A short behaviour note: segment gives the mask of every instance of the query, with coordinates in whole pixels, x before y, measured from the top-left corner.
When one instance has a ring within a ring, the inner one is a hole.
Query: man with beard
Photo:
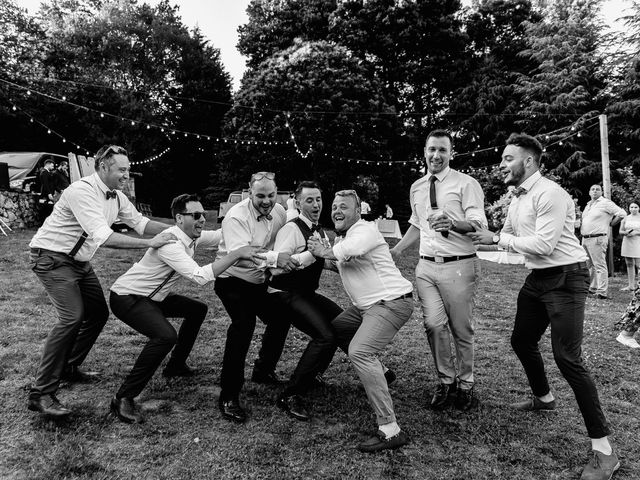
[[[625,210],[619,207],[612,201],[603,197],[602,187],[598,185],[592,185],[589,192],[591,199],[587,204],[582,215],[581,230],[582,244],[588,255],[588,264],[591,278],[589,293],[593,294],[600,299],[606,299],[608,290],[608,271],[606,253],[608,246],[608,238],[609,228],[620,222],[626,215]]]
[[[408,321],[413,311],[412,284],[403,277],[392,259],[388,245],[374,223],[362,220],[360,214],[360,200],[355,190],[343,190],[336,193],[332,206],[332,219],[338,234],[333,247],[324,245],[318,238],[309,237],[308,248],[314,256],[330,260],[338,270],[347,293],[354,304],[332,321],[338,344],[348,355],[357,372],[376,415],[378,430],[375,435],[358,445],[360,451],[371,452],[398,448],[409,442],[406,432],[401,430],[396,420],[391,397],[384,374],[384,368],[377,356],[392,340],[401,327]]]
[[[511,345],[523,366],[533,393],[529,400],[511,404],[512,408],[526,412],[554,410],[557,402],[550,390],[538,344],[547,327],[551,328],[552,349],[557,366],[573,390],[592,444],[593,456],[582,473],[582,480],[608,480],[621,465],[608,440],[610,429],[601,407],[596,387],[581,357],[585,302],[589,283],[589,274],[586,263],[587,256],[574,234],[575,207],[571,197],[556,183],[541,176],[539,169],[543,146],[535,138],[524,134],[512,134],[507,141],[500,165],[506,184],[517,187],[509,208],[504,227],[498,234],[483,229],[469,234],[476,244],[497,244],[506,249],[525,255],[525,264],[531,271],[519,293]]]
[[[467,411],[475,407],[478,403],[474,388],[474,345],[475,323],[473,319],[473,308],[480,265],[472,240],[464,234],[478,227],[488,227],[484,209],[484,196],[479,183],[471,177],[450,168],[453,146],[451,134],[443,130],[434,130],[428,134],[424,151],[428,173],[414,183],[410,190],[410,201],[412,212],[409,229],[391,252],[395,259],[399,258],[404,250],[418,241],[420,245],[420,258],[415,271],[417,288],[422,307],[424,324],[439,380],[439,385],[429,404],[435,410],[444,410],[453,403],[458,410]],[[452,353],[451,344],[453,339],[456,354]]]
[[[266,250],[263,263],[260,267],[250,261],[240,261],[221,274],[216,281],[215,290],[232,320],[227,333],[221,376],[221,391],[219,399],[219,407],[224,417],[242,424],[246,419],[246,414],[239,401],[239,395],[243,385],[245,361],[254,331],[257,315],[266,325],[259,356],[254,365],[252,380],[259,383],[274,384],[281,383],[276,376],[274,370],[283,348],[290,324],[280,313],[276,297],[267,293],[268,289],[266,268],[278,267],[289,273],[298,266],[289,253],[280,253],[274,250],[275,236],[287,220],[284,208],[276,203],[277,191],[274,172],[257,172],[251,176],[249,197],[230,208],[222,223],[222,237],[217,257],[219,261],[228,253],[245,246],[254,246]]]
[[[121,420],[127,423],[140,423],[144,420],[133,400],[140,394],[168,353],[173,349],[172,355],[162,373],[166,378],[194,376],[195,372],[186,363],[208,310],[207,305],[201,301],[171,292],[180,275],[199,285],[207,284],[239,259],[261,261],[255,255],[258,251],[257,247],[245,246],[231,252],[220,260],[201,267],[192,259],[197,247],[218,247],[221,231],[204,231],[205,213],[202,205],[196,195],[184,194],[172,199],[171,210],[176,225],[165,230],[175,235],[178,242],[147,250],[143,258],[117,279],[111,288],[110,303],[114,315],[135,330],[149,338],[131,371],[111,402],[111,410]],[[178,335],[166,317],[184,318]]]
[[[81,179],[65,189],[50,215],[34,236],[29,245],[32,269],[44,287],[58,314],[58,321],[47,336],[36,378],[29,395],[28,409],[53,417],[66,417],[72,412],[60,403],[55,395],[61,380],[80,381],[89,379],[79,368],[90,351],[108,318],[109,312],[100,283],[89,261],[101,245],[114,248],[158,248],[177,239],[172,233],[160,233],[167,228],[166,224],[143,217],[121,191],[129,177],[130,163],[125,148],[113,145],[101,147],[95,157],[95,174]],[[117,218],[140,234],[157,234],[153,239],[139,239],[116,233],[110,227]]]

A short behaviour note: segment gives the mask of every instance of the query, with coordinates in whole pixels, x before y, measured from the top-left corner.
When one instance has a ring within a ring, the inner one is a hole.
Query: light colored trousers
[[[608,235],[582,239],[582,244],[588,256],[588,265],[590,276],[590,285],[589,290],[597,294],[607,295],[608,287],[608,269],[606,255],[608,244]]]
[[[458,376],[461,389],[470,389],[474,382],[474,339],[475,323],[472,315],[476,290],[476,281],[480,273],[479,258],[473,258],[443,263],[421,259],[416,267],[415,275],[418,293],[422,308],[425,328],[439,379],[442,383],[453,384]],[[452,337],[456,352],[459,373],[456,375],[455,359],[450,348]]]
[[[375,411],[378,426],[396,421],[392,400],[384,374],[382,364],[377,356],[392,340],[401,327],[408,321],[412,314],[414,306],[413,298],[409,298],[377,303],[364,311],[352,306],[336,317],[332,322],[338,340],[338,344],[348,355],[362,383],[370,403]]]

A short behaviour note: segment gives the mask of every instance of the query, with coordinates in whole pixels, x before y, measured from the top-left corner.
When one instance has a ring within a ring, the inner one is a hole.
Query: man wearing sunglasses
[[[219,246],[221,231],[203,230],[206,215],[197,195],[183,194],[172,200],[171,211],[176,224],[166,231],[175,235],[179,242],[165,245],[158,249],[149,249],[140,261],[136,263],[124,274],[118,278],[111,288],[110,305],[114,314],[128,325],[149,338],[131,371],[111,402],[111,409],[118,418],[127,423],[140,423],[144,420],[133,400],[140,394],[168,353],[173,349],[172,355],[162,373],[166,377],[190,377],[195,373],[186,363],[207,312],[207,305],[199,300],[172,293],[173,287],[181,276],[199,285],[205,285],[238,260],[259,261],[257,247],[245,246],[231,252],[220,260],[201,267],[192,259],[198,246],[208,248]],[[178,334],[165,317],[185,318]]]
[[[63,191],[51,214],[37,232],[29,244],[32,269],[44,287],[58,313],[58,321],[47,336],[36,378],[29,395],[28,408],[54,418],[66,417],[72,412],[59,402],[55,394],[62,378],[68,381],[83,381],[89,377],[78,369],[91,349],[108,318],[109,312],[100,283],[89,261],[101,245],[113,248],[158,248],[176,240],[172,233],[160,233],[167,228],[166,224],[144,218],[121,191],[128,180],[130,165],[126,149],[112,145],[102,147],[95,156],[95,173],[75,182]],[[117,218],[140,234],[157,235],[152,238],[136,238],[114,232],[110,227]]]
[[[377,355],[391,342],[395,335],[411,316],[413,311],[412,284],[402,276],[391,256],[388,245],[374,223],[362,220],[360,214],[360,200],[355,190],[344,190],[336,193],[332,208],[332,218],[338,235],[332,248],[316,238],[310,237],[308,241],[309,251],[314,255],[331,261],[330,265],[336,267],[353,305],[335,318],[332,322],[338,344],[348,355],[363,385],[370,403],[375,411],[378,427],[377,433],[357,446],[363,452],[373,452],[398,448],[408,443],[408,436],[398,426],[382,364]]]
[[[276,384],[281,383],[276,376],[274,370],[283,349],[289,327],[289,319],[282,318],[281,307],[276,296],[268,294],[267,274],[266,269],[277,267],[288,273],[298,267],[298,263],[292,259],[290,254],[273,250],[277,233],[286,222],[286,212],[283,206],[276,203],[277,189],[274,172],[259,172],[252,175],[249,184],[250,190],[249,197],[230,208],[222,223],[222,237],[218,254],[218,260],[236,249],[249,245],[265,249],[263,264],[259,266],[247,261],[240,261],[220,275],[215,284],[215,290],[232,320],[227,333],[221,376],[221,392],[219,400],[219,407],[224,417],[230,420],[241,423],[246,420],[246,414],[239,401],[239,395],[244,383],[244,370],[246,358],[258,316],[266,325],[259,356],[254,365],[252,380],[257,383]]]

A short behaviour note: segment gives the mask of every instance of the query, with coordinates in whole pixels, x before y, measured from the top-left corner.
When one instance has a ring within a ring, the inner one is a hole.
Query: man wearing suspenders
[[[121,191],[129,177],[129,161],[126,150],[119,146],[111,145],[100,148],[95,157],[95,174],[84,178],[65,189],[51,214],[37,232],[29,244],[32,269],[42,283],[58,314],[58,321],[47,336],[35,381],[30,391],[28,409],[56,418],[67,416],[72,412],[60,403],[55,395],[61,379],[82,380],[84,375],[77,369],[87,356],[108,318],[109,312],[100,283],[89,261],[101,245],[117,248],[156,248],[176,240],[171,233],[161,233],[168,225],[143,217]],[[140,234],[152,234],[157,236],[149,239],[135,238],[113,232],[110,227],[117,218]]]
[[[199,300],[172,293],[172,288],[181,275],[201,286],[211,282],[219,274],[240,259],[252,261],[259,248],[246,246],[233,251],[216,262],[200,267],[193,259],[196,247],[217,247],[221,238],[221,230],[203,231],[205,212],[196,195],[184,194],[174,198],[170,210],[177,225],[166,230],[175,235],[178,242],[147,250],[143,258],[117,279],[111,288],[110,305],[114,314],[128,325],[149,338],[131,371],[111,402],[111,409],[118,418],[127,423],[141,423],[144,419],[135,406],[134,400],[142,391],[168,353],[173,348],[172,356],[163,371],[164,377],[186,377],[194,375],[194,371],[185,364],[207,313],[207,305]],[[165,317],[185,318],[178,334]],[[256,257],[256,262],[262,261]]]

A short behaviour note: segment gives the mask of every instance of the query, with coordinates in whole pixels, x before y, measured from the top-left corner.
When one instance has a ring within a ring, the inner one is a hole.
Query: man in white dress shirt
[[[111,402],[111,409],[118,418],[127,423],[140,423],[144,420],[133,401],[142,391],[168,353],[173,349],[172,355],[163,372],[164,377],[189,377],[195,373],[186,363],[207,312],[207,305],[199,300],[172,293],[173,287],[181,276],[199,285],[207,284],[228,267],[242,259],[251,261],[258,251],[257,247],[246,246],[232,252],[214,263],[210,263],[201,267],[193,259],[197,247],[218,247],[222,231],[204,231],[205,213],[197,195],[183,194],[172,200],[171,212],[176,224],[166,231],[175,235],[178,242],[147,250],[143,258],[115,281],[111,288],[110,305],[114,315],[131,327],[149,338],[131,371]],[[184,318],[178,335],[166,317]],[[256,263],[261,260],[255,257]]]
[[[95,156],[95,174],[81,179],[65,189],[50,215],[34,236],[29,245],[32,269],[43,285],[58,313],[58,321],[47,336],[35,381],[30,391],[28,408],[51,417],[66,417],[72,412],[60,403],[55,395],[62,377],[71,381],[87,379],[78,368],[87,356],[108,318],[109,312],[100,283],[89,261],[101,245],[116,248],[157,248],[176,240],[171,233],[161,233],[168,225],[143,217],[121,191],[128,179],[130,165],[126,149],[112,145],[102,147]],[[136,238],[114,232],[110,227],[117,218],[140,234],[159,234],[150,239]]]
[[[267,274],[266,269],[277,267],[289,272],[299,265],[288,253],[274,251],[274,244],[277,233],[287,220],[285,210],[277,201],[277,189],[274,172],[258,172],[252,175],[249,184],[250,190],[249,197],[230,208],[222,223],[222,237],[217,259],[223,258],[227,253],[248,245],[259,247],[266,250],[264,263],[259,267],[254,262],[242,261],[229,268],[218,277],[215,283],[215,291],[225,307],[231,320],[227,333],[221,376],[221,392],[219,400],[219,408],[225,418],[242,424],[246,419],[246,414],[239,401],[239,395],[244,383],[244,370],[247,353],[254,333],[257,315],[266,325],[259,356],[254,365],[252,380],[259,383],[274,384],[281,383],[273,372],[283,349],[290,324],[288,318],[284,318],[276,297],[268,294]]]
[[[453,154],[452,136],[444,130],[434,130],[427,135],[424,152],[427,165],[427,174],[412,185],[410,191],[410,203],[412,211],[409,229],[391,252],[395,259],[399,258],[405,249],[419,241],[420,247],[420,259],[415,270],[417,288],[422,307],[425,328],[440,383],[431,400],[431,408],[439,411],[447,408],[453,403],[458,410],[468,411],[478,404],[474,388],[474,347],[475,325],[473,317],[473,308],[480,265],[472,239],[464,235],[477,227],[488,228],[484,208],[484,196],[480,184],[473,178],[450,168],[449,164]],[[441,213],[435,217],[428,215],[437,208]],[[451,347],[452,340],[455,347],[455,354]]]
[[[582,221],[580,229],[582,238],[582,244],[588,255],[588,263],[591,279],[589,293],[594,294],[597,298],[606,299],[608,291],[608,269],[606,255],[608,244],[609,228],[620,222],[626,215],[625,210],[619,207],[612,201],[603,197],[602,187],[598,185],[592,185],[589,192],[591,199],[587,204],[582,215]]]
[[[504,227],[498,234],[483,229],[469,234],[477,244],[497,244],[506,249],[522,253],[525,258],[525,266],[532,270],[519,293],[511,345],[523,366],[533,393],[531,399],[512,404],[512,408],[525,412],[552,410],[556,407],[555,398],[550,390],[538,344],[546,329],[550,326],[553,355],[559,369],[573,390],[592,444],[593,456],[582,473],[582,480],[608,480],[619,467],[619,461],[608,440],[610,428],[601,407],[596,387],[581,357],[585,303],[589,284],[589,275],[586,264],[587,256],[574,234],[575,206],[567,192],[554,182],[541,176],[539,169],[543,146],[534,138],[524,134],[512,134],[507,141],[500,166],[505,178],[505,184],[517,187],[509,208]]]
[[[332,219],[338,234],[333,247],[325,246],[319,239],[311,237],[308,241],[308,249],[316,256],[333,261],[341,277],[345,289],[353,304],[331,322],[335,330],[338,344],[348,355],[357,372],[376,415],[378,430],[375,435],[358,445],[360,451],[373,452],[400,447],[408,443],[408,436],[398,425],[384,372],[384,368],[377,356],[392,340],[401,327],[408,321],[413,311],[412,284],[401,275],[390,254],[388,245],[374,223],[362,220],[360,216],[360,201],[355,190],[337,191],[332,207]]]

